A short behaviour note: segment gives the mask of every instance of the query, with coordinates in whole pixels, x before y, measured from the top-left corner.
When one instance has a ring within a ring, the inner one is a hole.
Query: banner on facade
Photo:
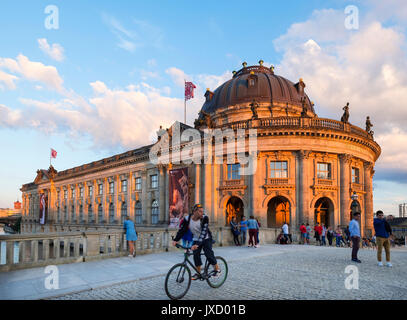
[[[180,168],[180,169],[169,170],[169,227],[178,227],[180,221],[184,215],[184,214],[188,213],[189,200],[188,185],[188,168]]]
[[[46,198],[45,194],[41,194],[40,199],[40,211],[39,216],[40,220],[40,224],[43,225],[46,223],[47,207],[47,196]]]

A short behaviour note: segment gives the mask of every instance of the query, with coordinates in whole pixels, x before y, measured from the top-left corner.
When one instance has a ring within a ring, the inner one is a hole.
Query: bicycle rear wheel
[[[171,268],[167,274],[165,281],[165,291],[168,297],[173,300],[182,299],[188,291],[191,284],[191,272],[189,268],[184,263],[180,263],[175,265]]]
[[[218,288],[223,285],[223,284],[226,280],[228,273],[228,266],[225,259],[219,256],[215,256],[218,264],[220,272],[221,271],[218,275],[214,276],[215,271],[214,273],[215,267],[213,266],[208,264],[205,270],[205,272],[208,276],[207,281],[209,285],[213,288]]]

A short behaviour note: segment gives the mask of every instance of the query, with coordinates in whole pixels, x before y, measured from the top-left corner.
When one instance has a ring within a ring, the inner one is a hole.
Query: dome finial
[[[246,68],[247,66],[247,62],[243,62],[242,64],[243,68]]]
[[[261,59],[259,61],[259,65],[262,66],[263,66],[264,61]]]

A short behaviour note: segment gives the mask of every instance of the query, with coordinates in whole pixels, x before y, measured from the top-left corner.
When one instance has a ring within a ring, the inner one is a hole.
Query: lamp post
[[[358,200],[358,196],[356,192],[354,192],[351,197],[352,201],[351,206],[352,214],[359,211],[359,204],[357,200]]]

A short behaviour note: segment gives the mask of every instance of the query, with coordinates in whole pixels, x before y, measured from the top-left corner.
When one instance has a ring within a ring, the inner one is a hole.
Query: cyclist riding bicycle
[[[202,205],[196,203],[192,209],[192,213],[185,217],[173,242],[174,247],[178,242],[189,229],[193,235],[193,243],[191,249],[193,252],[194,263],[199,273],[195,274],[192,278],[193,281],[201,278],[201,268],[202,264],[201,255],[202,248],[209,263],[214,266],[217,275],[219,276],[220,270],[212,248],[213,238],[212,240],[212,235],[209,229],[209,218],[204,212]]]

